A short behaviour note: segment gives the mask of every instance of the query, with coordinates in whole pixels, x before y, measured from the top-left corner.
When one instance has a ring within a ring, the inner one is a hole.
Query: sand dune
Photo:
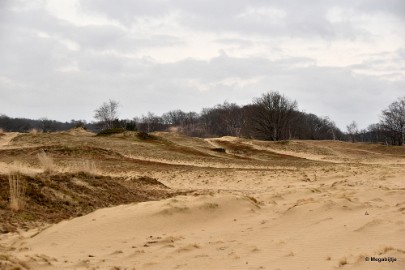
[[[146,174],[155,178],[174,191],[188,191],[184,194],[162,200],[135,203],[100,209],[89,214],[31,230],[0,235],[0,265],[6,269],[17,267],[21,269],[385,269],[405,269],[405,242],[403,238],[405,231],[405,169],[401,162],[402,152],[387,153],[385,148],[335,142],[290,142],[286,144],[268,143],[231,138],[202,140],[169,134],[158,133],[166,141],[149,143],[133,141],[131,146],[139,151],[120,147],[125,138],[109,139],[108,150],[104,163],[107,169],[110,163],[121,159],[122,169],[102,170],[104,175],[129,175]],[[95,139],[85,135],[76,134],[63,140],[72,140],[71,146],[79,138],[88,143],[90,139],[107,142],[107,138]],[[396,258],[396,262],[365,261],[371,258]],[[225,148],[225,154],[212,151],[212,147]],[[159,150],[173,153],[167,157],[160,156]],[[57,165],[63,168],[64,155]],[[96,180],[84,183],[96,186]],[[2,162],[7,165],[8,158],[4,157]],[[27,144],[23,137],[19,143]],[[98,141],[92,145],[99,147]]]
[[[377,202],[363,201],[353,202],[341,193],[336,194],[341,198],[312,193],[304,190],[296,192],[285,192],[275,197],[273,193],[263,193],[256,199],[241,195],[217,193],[210,195],[182,196],[162,201],[126,205],[99,210],[86,216],[63,222],[46,229],[33,237],[19,243],[18,258],[35,269],[90,269],[94,268],[109,269],[116,267],[132,269],[292,269],[301,266],[310,269],[333,269],[345,261],[344,269],[370,269],[370,262],[366,262],[362,257],[369,256],[381,257],[381,252],[397,258],[400,262],[392,263],[383,269],[403,269],[405,254],[404,243],[400,236],[404,228],[403,217],[387,205],[395,202],[402,194],[391,194],[390,201]],[[353,199],[361,194],[352,194]],[[45,263],[41,258],[47,258]]]

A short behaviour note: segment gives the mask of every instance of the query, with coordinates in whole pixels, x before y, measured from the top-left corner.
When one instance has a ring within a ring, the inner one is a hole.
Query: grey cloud
[[[357,9],[360,10],[371,13],[371,14],[382,13],[386,13],[395,15],[398,19],[404,20],[405,18],[405,2],[401,0],[390,0],[386,1],[374,0],[361,0],[356,6]]]
[[[0,112],[15,116],[38,118],[44,116],[61,120],[82,119],[92,120],[93,109],[110,97],[121,101],[121,117],[132,117],[150,111],[161,113],[171,109],[195,110],[214,105],[225,100],[245,104],[266,91],[277,90],[298,101],[301,109],[323,115],[328,115],[342,127],[352,120],[356,120],[363,126],[378,121],[378,115],[381,110],[403,93],[405,82],[403,77],[396,81],[388,81],[379,77],[359,75],[351,71],[356,68],[368,69],[389,63],[403,64],[405,56],[404,49],[392,54],[368,55],[368,60],[360,65],[343,68],[317,66],[313,59],[302,57],[289,57],[276,61],[260,57],[232,57],[224,53],[206,61],[189,58],[170,63],[160,63],[147,57],[140,58],[126,57],[121,54],[149,47],[165,47],[183,45],[175,33],[135,35],[130,32],[132,24],[137,23],[139,19],[158,20],[169,14],[178,14],[178,22],[195,34],[204,31],[211,33],[231,32],[236,34],[215,40],[219,44],[250,47],[257,44],[250,34],[256,34],[264,38],[300,36],[305,47],[307,40],[320,35],[326,39],[356,38],[361,31],[354,25],[342,23],[331,23],[325,19],[325,12],[335,5],[361,10],[359,14],[381,12],[397,14],[402,6],[399,2],[384,2],[373,1],[371,6],[361,7],[368,1],[313,1],[310,6],[307,1],[270,1],[244,1],[237,0],[231,3],[222,1],[124,1],[119,4],[107,0],[97,1],[81,1],[84,11],[104,14],[122,23],[124,28],[111,25],[99,26],[77,26],[57,18],[39,6],[28,9],[17,9],[22,2],[6,1],[0,3],[0,85]],[[261,9],[272,7],[286,11],[286,18],[279,21],[256,17],[242,19],[237,16],[251,8]],[[68,39],[80,45],[80,50],[73,50],[64,44]],[[388,3],[387,7],[378,12],[378,6]],[[41,37],[40,33],[45,33],[50,37]]]
[[[217,39],[214,41],[225,45],[235,45],[241,47],[248,47],[255,44],[256,42],[247,39],[239,38],[219,38],[221,39]]]
[[[141,48],[174,46],[182,44],[182,41],[176,37],[171,35],[154,34],[152,33],[145,36],[140,36],[113,25],[76,26],[53,16],[40,7],[27,10],[20,10],[13,8],[11,4],[4,7],[2,13],[8,16],[0,17],[0,21],[3,20],[0,30],[0,37],[3,36],[7,39],[14,35],[12,31],[18,31],[22,39],[29,39],[29,36],[36,36],[40,33],[44,33],[55,39],[68,40],[77,43],[82,49],[101,50],[115,50],[121,52],[134,52]]]
[[[323,68],[312,66],[301,68],[290,68],[281,62],[264,61],[260,59],[238,59],[226,57],[221,57],[207,63],[201,63],[191,61],[187,63],[179,63],[168,68],[171,72],[182,72],[184,68],[191,66],[196,70],[191,74],[186,74],[190,78],[196,78],[204,83],[214,85],[207,91],[206,96],[214,96],[217,102],[227,99],[231,101],[237,101],[245,103],[250,102],[251,98],[269,90],[278,90],[299,102],[300,108],[306,111],[329,116],[336,121],[339,126],[343,127],[353,119],[365,126],[377,121],[379,112],[396,97],[401,95],[401,90],[405,85],[404,81],[394,83],[380,80],[376,77],[355,75],[350,70],[342,68]],[[227,77],[240,77],[248,70],[250,74],[245,77],[261,77],[257,82],[243,87],[237,86],[228,87],[220,82],[216,84],[211,84]],[[204,77],[199,77],[195,74],[204,74]],[[295,58],[290,60],[294,62]],[[243,95],[244,99],[240,99]]]
[[[162,0],[139,1],[127,0],[122,0],[118,2],[112,2],[108,0],[84,0],[80,2],[81,6],[86,12],[93,13],[99,13],[107,15],[112,18],[120,21],[127,25],[133,24],[134,20],[140,17],[156,17],[163,16],[167,15],[173,5],[170,1]]]
[[[138,1],[130,1],[124,5],[113,5],[108,1],[96,1],[90,0],[83,3],[83,8],[88,11],[97,11],[125,24],[136,23],[135,17],[160,18],[169,14],[179,14],[179,22],[184,27],[205,31],[241,33],[245,35],[258,34],[264,34],[274,36],[287,36],[306,37],[317,36],[328,39],[343,38],[354,39],[370,34],[352,24],[343,22],[332,23],[325,17],[330,7],[339,6],[349,8],[356,7],[362,1],[314,1],[310,3],[302,1],[264,1],[260,0],[252,1],[235,0],[231,2],[207,0],[189,1],[185,0],[177,1],[151,1],[145,2],[140,5]],[[279,18],[265,12],[269,9],[275,9],[285,13],[285,17]],[[249,16],[240,16],[250,10],[256,10],[260,13]]]
[[[252,98],[270,90],[277,90],[298,101],[301,109],[323,115],[328,115],[342,127],[351,120],[355,120],[364,125],[377,121],[380,110],[401,94],[401,90],[405,85],[404,81],[393,83],[382,81],[370,76],[356,76],[347,69],[337,68],[323,68],[312,66],[301,68],[290,68],[288,63],[306,61],[306,59],[291,59],[283,61],[271,61],[258,58],[234,58],[227,56],[221,56],[208,61],[199,61],[190,59],[170,64],[161,64],[143,59],[129,59],[105,55],[95,55],[82,58],[80,65],[90,65],[86,71],[78,73],[49,73],[46,81],[39,80],[34,84],[39,88],[35,91],[39,96],[27,98],[22,104],[31,110],[30,115],[40,117],[47,111],[49,116],[61,119],[82,118],[92,119],[92,109],[105,99],[112,98],[122,101],[122,117],[130,117],[151,111],[162,113],[171,109],[195,110],[199,111],[202,107],[211,106],[226,100],[245,104],[251,102]],[[231,85],[224,83],[228,78],[249,79],[258,77],[257,81],[242,86],[237,82]],[[22,97],[31,91],[16,87],[7,95],[16,90]],[[118,67],[115,73],[110,70],[96,69],[90,66]],[[2,104],[2,108],[7,108],[10,112],[22,110],[10,108],[6,104]],[[41,104],[36,108],[30,108],[29,104]],[[196,85],[189,85],[189,81],[195,81]],[[198,89],[198,85],[204,86],[204,90]],[[69,110],[71,106],[78,107],[74,110]],[[370,117],[370,110],[374,115]]]
[[[77,42],[80,46],[94,50],[113,50],[121,52],[134,52],[141,48],[150,47],[166,47],[183,44],[181,40],[175,37],[168,35],[156,35],[152,34],[145,38],[143,37],[138,37],[135,35],[119,28],[115,26],[84,26],[82,27],[77,27],[75,30],[68,34],[65,33],[65,36]]]

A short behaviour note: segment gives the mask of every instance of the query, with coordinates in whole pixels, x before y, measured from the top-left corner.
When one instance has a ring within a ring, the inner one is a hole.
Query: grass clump
[[[344,265],[348,264],[347,259],[345,256],[343,259],[342,257],[339,261],[339,267],[343,267]]]
[[[49,156],[43,151],[41,153],[37,154],[37,157],[42,168],[45,172],[50,172],[54,171],[55,167],[55,165],[53,159]]]
[[[43,151],[41,153],[37,154],[37,155],[39,162],[39,163],[44,171],[47,172],[51,172],[55,170],[55,163],[54,163],[52,158],[49,156]]]
[[[98,169],[94,161],[86,160],[85,161],[81,161],[76,164],[75,171],[79,173],[83,172],[84,173],[91,175],[95,175],[98,174]]]
[[[205,203],[201,208],[209,210],[207,209],[215,209],[219,208],[219,204],[215,203]]]
[[[19,171],[12,171],[9,173],[10,203],[10,209],[16,212],[23,209],[24,208],[25,200],[26,184],[23,179],[22,181],[21,174]]]
[[[40,133],[42,133],[40,130],[33,128],[28,131],[30,134],[35,134],[33,135]]]
[[[212,148],[211,150],[215,152],[224,153],[227,151],[223,148],[218,147],[216,148]]]

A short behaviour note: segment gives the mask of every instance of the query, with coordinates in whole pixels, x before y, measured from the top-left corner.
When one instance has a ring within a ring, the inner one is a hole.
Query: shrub
[[[101,131],[96,135],[99,136],[106,136],[110,135],[117,134],[125,132],[125,129],[121,128],[112,128],[110,129],[105,129]]]
[[[137,129],[136,122],[134,121],[127,121],[125,124],[125,129],[128,131],[137,131]]]
[[[145,132],[140,132],[138,133],[137,134],[137,138],[141,140],[156,140],[157,138],[158,137],[149,134]]]
[[[81,128],[85,130],[87,129],[85,125],[85,122],[81,121],[77,121],[74,126],[76,128]]]

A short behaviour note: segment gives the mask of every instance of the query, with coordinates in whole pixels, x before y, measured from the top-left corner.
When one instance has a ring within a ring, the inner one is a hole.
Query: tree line
[[[394,145],[403,145],[405,141],[405,97],[399,99],[388,106],[381,114],[381,122],[370,125],[367,129],[359,130],[355,120],[347,126],[346,132],[342,132],[331,119],[299,111],[297,102],[286,97],[278,92],[268,92],[254,99],[252,103],[243,106],[233,103],[225,102],[212,107],[202,109],[201,113],[191,112],[185,112],[181,110],[173,110],[160,115],[149,112],[145,115],[131,119],[119,119],[119,102],[112,100],[105,102],[95,110],[94,117],[97,121],[91,123],[81,120],[73,120],[64,123],[44,118],[37,120],[18,118],[11,118],[0,114],[0,128],[6,131],[28,132],[32,130],[47,132],[66,130],[76,127],[83,127],[94,132],[111,129],[130,130],[142,131],[147,133],[157,131],[176,131],[190,136],[201,137],[211,137],[232,136],[274,141],[294,139],[309,140],[340,140],[356,142],[370,142]]]
[[[382,143],[386,145],[396,145],[400,146],[405,144],[405,97],[399,98],[392,103],[385,109],[381,112],[380,121],[379,123],[371,124],[365,129],[359,130],[356,122],[354,121],[347,126],[347,133],[349,137],[352,142],[363,142]]]
[[[72,128],[79,127],[85,127],[91,130],[97,130],[97,125],[93,123],[87,123],[83,120],[72,120],[69,122],[63,122],[47,119],[49,118],[43,118],[35,120],[31,119],[23,118],[13,118],[3,114],[0,114],[0,129],[4,131],[11,132],[51,132],[68,130]]]
[[[201,137],[211,137],[232,136],[277,141],[277,140],[300,139],[323,140],[327,139],[334,140],[344,140],[346,135],[338,128],[334,122],[327,117],[321,117],[299,111],[297,102],[292,100],[277,92],[269,92],[256,99],[250,104],[242,106],[234,103],[225,102],[210,108],[203,108],[201,113],[191,112],[185,112],[181,110],[173,110],[159,116],[151,112],[131,120],[117,121],[118,109],[118,102],[110,100],[99,107],[95,112],[95,117],[104,129],[113,128],[121,128],[125,129],[128,124],[135,126],[137,131],[148,132],[174,130],[190,136]]]

